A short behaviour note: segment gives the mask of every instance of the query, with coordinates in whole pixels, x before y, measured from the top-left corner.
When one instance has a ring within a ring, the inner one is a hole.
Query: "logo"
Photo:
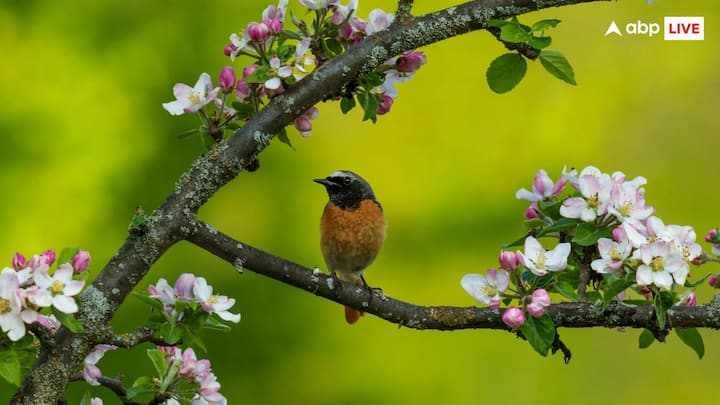
[[[664,40],[704,40],[704,17],[664,17]]]
[[[612,21],[605,34],[605,36],[607,36],[612,33],[614,33],[620,36],[622,36],[622,34],[617,25],[615,21]]]

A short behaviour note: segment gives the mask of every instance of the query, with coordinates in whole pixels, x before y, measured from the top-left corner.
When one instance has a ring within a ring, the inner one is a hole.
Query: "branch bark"
[[[334,279],[316,269],[311,269],[276,256],[238,241],[218,231],[208,224],[198,222],[187,240],[239,268],[245,268],[335,302],[361,310],[393,323],[416,329],[450,330],[465,329],[510,329],[501,321],[502,310],[496,309],[472,307],[432,306],[419,306],[389,297],[383,293],[344,283],[339,289]],[[657,336],[662,336],[653,307],[649,305],[637,306],[613,303],[603,310],[601,305],[586,302],[552,304],[547,310],[556,326],[572,328],[599,327],[615,328],[620,327],[647,328]],[[720,293],[708,304],[694,307],[674,306],[667,313],[667,326],[681,328],[699,327],[720,329]],[[565,356],[569,356],[569,351],[562,350]]]
[[[340,91],[360,74],[369,71],[389,58],[414,49],[472,31],[486,28],[489,19],[502,19],[536,10],[601,0],[483,0],[469,2],[412,19],[399,20],[386,30],[367,38],[344,54],[330,61],[271,102],[230,138],[196,160],[188,171],[181,176],[174,190],[156,211],[147,218],[143,231],[131,234],[94,281],[81,295],[78,318],[85,324],[87,333],[74,334],[63,328],[55,336],[55,344],[42,347],[37,361],[12,399],[13,404],[45,404],[56,403],[73,374],[79,369],[86,354],[101,337],[95,331],[103,331],[118,307],[164,252],[193,232],[191,225],[195,213],[221,187],[233,179],[264,150],[276,133],[313,105]],[[499,314],[484,312],[475,308],[452,310],[445,307],[429,307],[423,310],[403,302],[407,317],[398,318],[396,314],[386,314],[398,323],[403,319],[416,322],[419,327],[462,325],[466,327],[477,324],[498,326]],[[370,309],[386,300],[381,297],[370,302]],[[350,288],[346,288],[340,295],[347,294]]]

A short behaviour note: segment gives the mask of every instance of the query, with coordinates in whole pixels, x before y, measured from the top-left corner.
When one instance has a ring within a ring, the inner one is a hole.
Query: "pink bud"
[[[265,25],[269,28],[269,33],[273,35],[277,35],[281,33],[282,31],[282,22],[277,19],[273,19],[265,21],[264,20]]]
[[[399,70],[405,72],[409,73],[413,73],[418,70],[421,66],[425,64],[427,59],[423,52],[413,51],[415,52],[407,52],[398,58],[396,63]]]
[[[308,136],[311,132],[312,130],[312,126],[311,122],[309,118],[305,116],[300,116],[295,120],[294,125],[297,130],[304,136]]]
[[[537,203],[533,203],[525,210],[524,215],[526,219],[532,219],[539,218],[539,215],[537,211]]]
[[[235,72],[233,68],[229,66],[222,67],[219,77],[219,85],[223,93],[229,93],[235,86],[236,81],[236,77]]]
[[[42,253],[46,264],[49,266],[51,265],[55,262],[56,258],[56,254],[54,250],[52,249],[48,249]]]
[[[253,22],[247,25],[246,32],[251,41],[257,42],[261,42],[267,39],[269,33],[269,29],[267,25],[263,23],[257,23]]]
[[[349,24],[343,24],[339,29],[339,35],[342,39],[349,40],[353,36],[354,32],[353,27]]]
[[[710,277],[708,281],[709,285],[715,288],[718,288],[718,284],[720,283],[720,275],[715,274],[711,276]]]
[[[542,289],[538,289],[533,292],[532,297],[532,301],[527,307],[528,312],[535,317],[541,317],[545,314],[546,308],[551,304],[551,300],[546,290]]]
[[[246,83],[244,79],[241,79],[237,81],[236,97],[241,101],[245,100],[249,96],[251,91],[249,86],[248,83]]]
[[[254,64],[252,64],[243,68],[243,70],[242,77],[245,78],[255,72],[258,68],[258,66]]]
[[[691,307],[695,307],[697,304],[697,299],[696,294],[692,291],[686,295],[681,301],[680,304],[683,305]]]
[[[502,321],[508,326],[513,329],[519,328],[525,321],[525,316],[523,311],[517,308],[513,307],[509,307],[503,312],[502,317]]]
[[[612,230],[612,236],[614,241],[619,242],[624,239],[628,239],[624,237],[624,228],[620,227],[617,227]]]
[[[519,264],[519,258],[516,253],[508,251],[504,251],[500,253],[500,254],[498,259],[501,267],[502,268],[508,271],[512,271],[516,270]]]
[[[15,270],[18,270],[27,267],[27,261],[25,257],[20,253],[16,252],[12,260],[12,265]]]
[[[389,96],[385,94],[377,95],[378,100],[378,104],[376,112],[379,116],[385,114],[389,112],[393,104],[394,100]]]
[[[80,250],[72,259],[71,265],[74,269],[76,273],[81,273],[86,270],[89,264],[91,258],[89,252]]]
[[[231,43],[230,43],[226,45],[223,50],[224,55],[229,57],[235,51],[236,47]]]
[[[194,300],[194,296],[193,287],[196,278],[193,274],[187,273],[182,273],[178,278],[174,286],[174,290],[176,295],[179,299],[190,300],[190,301]]]
[[[705,235],[705,241],[708,242],[714,242],[714,240],[718,234],[718,230],[716,229],[710,229]]]

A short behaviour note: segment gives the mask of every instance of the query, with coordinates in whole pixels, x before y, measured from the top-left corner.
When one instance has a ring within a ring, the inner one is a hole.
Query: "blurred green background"
[[[400,96],[390,113],[374,124],[362,123],[357,112],[343,117],[336,102],[322,105],[311,138],[303,139],[290,129],[296,151],[276,142],[263,153],[261,171],[242,175],[220,191],[201,211],[199,216],[238,239],[303,264],[324,267],[319,248],[318,220],[327,194],[310,180],[340,169],[353,169],[370,181],[385,208],[390,227],[386,246],[365,277],[392,297],[424,305],[474,305],[474,300],[459,287],[461,275],[494,267],[501,244],[521,236],[524,202],[513,199],[516,189],[530,186],[536,169],[545,168],[555,179],[564,165],[580,168],[590,164],[648,178],[647,199],[667,223],[690,224],[701,235],[719,222],[717,170],[720,122],[715,114],[720,102],[718,8],[715,1],[627,0],[552,9],[520,18],[527,24],[544,17],[564,20],[553,32],[553,48],[564,52],[576,70],[577,88],[548,76],[538,63],[530,63],[526,79],[511,93],[497,96],[486,87],[484,72],[490,61],[505,50],[486,32],[473,33],[424,48],[429,61],[411,82],[399,85]],[[198,139],[177,140],[175,135],[196,125],[196,116],[171,117],[160,106],[171,99],[174,82],[194,83],[201,71],[215,76],[228,61],[221,53],[230,33],[257,19],[267,3],[256,1],[5,1],[0,4],[0,90],[5,100],[0,111],[0,189],[5,190],[0,215],[0,255],[8,264],[16,250],[29,255],[50,247],[81,246],[93,255],[92,271],[99,271],[125,239],[127,225],[137,203],[151,211],[172,191],[176,179],[202,150]],[[716,331],[703,330],[708,353],[702,362],[672,334],[668,342],[637,350],[638,330],[560,330],[575,356],[568,366],[557,356],[541,359],[527,344],[502,331],[423,332],[398,327],[368,315],[353,327],[345,324],[340,306],[248,271],[239,276],[230,265],[184,242],[163,256],[140,287],[166,277],[172,282],[182,271],[203,274],[221,293],[236,297],[242,320],[229,335],[207,333],[208,356],[230,404],[329,404],[632,403],[714,403],[720,361],[720,339]],[[659,22],[667,15],[706,16],[705,42],[670,42],[642,36],[603,37],[610,22]],[[109,353],[99,364],[107,375],[123,374],[129,382],[152,369],[143,348]],[[144,307],[130,297],[112,323],[119,332],[135,329],[145,317]],[[361,1],[359,15],[364,17],[374,8],[394,9],[395,1]],[[418,13],[452,5],[452,1],[415,2]],[[74,382],[66,395],[75,404],[89,386]],[[120,403],[103,388],[90,388],[108,404]],[[0,403],[11,397],[13,387],[0,384]],[[705,302],[712,294],[705,288],[699,297]]]

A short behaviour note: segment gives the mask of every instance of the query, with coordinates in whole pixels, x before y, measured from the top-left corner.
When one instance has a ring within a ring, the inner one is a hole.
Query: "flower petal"
[[[53,299],[53,306],[62,312],[70,314],[78,312],[78,307],[74,299],[63,295],[56,295]]]

